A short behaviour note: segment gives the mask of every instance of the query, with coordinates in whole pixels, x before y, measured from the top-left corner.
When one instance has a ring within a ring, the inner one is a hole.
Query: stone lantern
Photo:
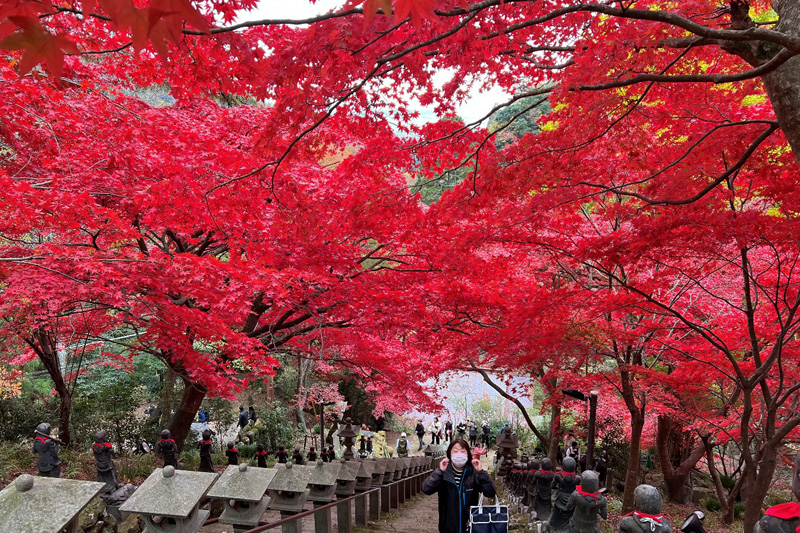
[[[337,480],[341,466],[340,462],[325,463],[319,459],[314,466],[310,465],[306,468],[311,471],[310,479],[308,487],[310,491],[308,496],[308,500],[316,503],[327,503],[332,501],[335,495],[337,484]]]
[[[346,461],[342,460],[338,463],[341,465],[337,478],[337,487],[335,493],[338,496],[350,496],[354,494],[356,486],[358,472],[361,470],[361,461]],[[371,474],[367,477],[371,482]]]
[[[258,524],[269,503],[269,498],[266,494],[268,488],[277,471],[272,469],[250,467],[245,463],[238,465],[230,465],[220,476],[207,495],[210,498],[221,499],[224,504],[224,510],[219,519],[220,523],[226,523],[238,526],[249,526],[245,528],[234,528],[235,531],[239,529],[251,529]]]
[[[353,427],[352,420],[348,417],[344,426],[339,430],[338,435],[339,437],[344,439],[344,445],[346,448],[343,454],[343,458],[349,461],[354,459],[353,447],[355,446],[355,440],[358,434]]]
[[[35,477],[24,473],[0,492],[0,532],[25,532],[36,533],[54,531],[63,531],[67,533],[80,533],[78,515],[105,486],[103,483],[44,477]]]
[[[395,472],[398,459],[394,458],[390,458],[388,459],[381,459],[385,464],[385,470],[383,479],[382,484],[389,484],[395,480]]]
[[[406,458],[399,459],[399,461],[402,461],[402,467],[401,478],[407,478],[413,475],[413,471],[412,458],[408,457]]]
[[[283,519],[302,512],[310,492],[308,486],[311,476],[311,468],[300,466],[295,466],[291,463],[275,465],[276,473],[268,488],[270,499],[269,508],[280,511]],[[296,533],[303,531],[302,519],[282,525],[282,533]]]
[[[387,459],[382,458],[380,459],[372,459],[369,461],[375,464],[375,466],[372,475],[372,487],[378,487],[383,486],[387,467]]]
[[[507,469],[506,463],[509,459],[512,460],[516,458],[516,452],[519,445],[518,438],[512,431],[510,428],[506,428],[500,435],[498,435],[496,440],[498,448],[498,466],[497,475],[504,475]]]
[[[347,461],[326,463],[320,460],[315,465],[306,467],[310,472],[309,491],[308,500],[313,502],[315,508],[322,506],[330,502],[334,499],[337,488],[337,480],[342,464],[348,464]],[[332,531],[332,526],[331,509],[327,508],[314,514],[315,526],[315,531]]]
[[[215,473],[185,471],[175,469],[171,465],[155,470],[120,508],[121,512],[137,513],[143,515],[146,526],[145,533],[196,533],[209,516],[210,511],[199,509],[199,502],[217,478]]]
[[[362,460],[357,463],[360,467],[356,475],[357,476],[354,490],[360,492],[370,490],[377,462],[373,460]]]

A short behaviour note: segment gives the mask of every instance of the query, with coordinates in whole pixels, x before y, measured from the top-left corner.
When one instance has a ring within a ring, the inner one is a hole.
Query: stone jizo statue
[[[103,492],[108,493],[114,491],[117,487],[117,481],[115,465],[112,459],[116,456],[111,444],[108,441],[106,430],[99,430],[94,437],[94,443],[92,448],[96,461],[97,474],[98,476],[97,481],[107,484]]]
[[[33,447],[33,453],[38,455],[37,465],[39,476],[61,478],[61,461],[58,455],[58,447],[55,439],[51,438],[51,424],[43,422],[38,425],[35,430],[35,439]]]
[[[549,521],[550,526],[552,531],[565,531],[569,529],[572,515],[572,510],[568,509],[568,503],[572,494],[575,490],[577,486],[581,484],[581,477],[576,474],[576,461],[570,457],[565,457],[562,463],[563,470],[555,474],[551,486],[556,492],[552,514]]]
[[[567,506],[567,510],[572,510],[573,514],[570,523],[570,533],[600,533],[598,521],[599,516],[607,520],[607,502],[599,488],[599,477],[594,471],[586,471],[581,474],[581,483],[571,495]]]
[[[552,498],[551,487],[554,476],[552,469],[552,462],[548,457],[542,460],[541,470],[534,472],[534,480],[536,484],[536,497],[535,508],[537,515],[537,519],[541,521],[545,521],[549,520],[552,512]]]
[[[643,484],[636,487],[634,491],[634,506],[635,510],[621,519],[618,528],[618,533],[671,533],[671,526],[663,516],[661,511],[662,507],[662,499],[660,494],[656,488],[650,485]]]

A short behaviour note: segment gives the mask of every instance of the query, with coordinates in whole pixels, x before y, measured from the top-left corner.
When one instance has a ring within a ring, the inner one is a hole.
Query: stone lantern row
[[[222,474],[177,470],[170,466],[156,469],[119,509],[122,514],[135,513],[143,515],[148,533],[195,533],[209,517],[209,510],[200,509],[200,502],[205,497],[221,500],[225,507],[218,521],[233,525],[236,532],[256,527],[267,508],[280,511],[283,519],[302,512],[306,502],[313,502],[315,507],[331,503],[337,497],[342,498],[379,487],[388,487],[391,483],[428,471],[431,467],[431,457],[420,456],[396,459],[374,459],[355,461],[318,462],[312,465],[279,464],[272,468],[250,467],[246,464],[230,465]],[[77,532],[77,516],[104,487],[102,483],[24,475],[0,492],[0,531],[24,531],[32,533],[44,533],[64,530],[68,533]],[[293,531],[291,525],[283,531]]]

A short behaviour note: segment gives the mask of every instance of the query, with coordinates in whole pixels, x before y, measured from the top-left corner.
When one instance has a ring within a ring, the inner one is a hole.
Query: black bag
[[[494,506],[483,506],[483,494],[481,494],[478,506],[470,506],[470,533],[508,533],[509,529],[509,518],[508,507],[499,504],[499,500]]]

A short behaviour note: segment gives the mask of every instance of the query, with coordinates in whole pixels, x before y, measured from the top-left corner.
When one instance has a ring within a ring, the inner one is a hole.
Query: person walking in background
[[[580,454],[579,444],[576,440],[572,440],[570,446],[566,450],[566,457],[571,457],[576,461],[576,465],[580,461],[581,453]]]
[[[248,425],[249,417],[248,411],[245,411],[244,407],[240,406],[239,418],[238,423],[238,428],[243,429]]]
[[[598,478],[601,488],[605,486],[607,475],[607,465],[608,457],[607,453],[604,451],[602,451],[598,460],[596,464],[595,469],[598,474]]]
[[[248,414],[248,418],[250,423],[255,424],[257,421],[257,414],[253,406],[251,406],[253,405],[249,406]]]
[[[481,428],[482,430],[482,435],[481,439],[483,447],[484,447],[488,450],[490,447],[490,441],[491,429],[488,423],[488,421],[484,421]]]
[[[422,482],[422,492],[429,496],[438,493],[438,533],[467,533],[469,528],[470,507],[478,504],[480,494],[490,497],[496,496],[496,490],[492,479],[482,467],[480,459],[472,456],[470,445],[463,439],[455,439],[449,444],[446,454],[446,458],[442,460],[439,467]]]
[[[475,422],[471,421],[469,423],[469,440],[470,446],[474,447],[477,446],[477,442],[478,430]]]
[[[422,423],[422,419],[419,419],[417,424],[415,428],[415,433],[417,434],[419,441],[419,446],[418,451],[422,450],[424,443],[424,439],[425,429]]]
[[[564,449],[568,451],[572,446],[572,443],[576,441],[577,440],[573,432],[569,431],[565,436],[563,440],[564,445]]]
[[[451,441],[453,437],[453,425],[450,419],[448,418],[445,424],[445,440],[447,441]]]
[[[466,424],[462,421],[457,424],[456,429],[457,433],[456,438],[461,439],[466,439]]]
[[[440,439],[440,434],[442,430],[442,426],[439,421],[438,417],[434,417],[434,421],[432,423],[429,428],[431,435],[431,444],[440,444],[441,440]]]
[[[397,456],[403,458],[409,456],[410,448],[410,444],[408,440],[405,432],[402,432],[396,444],[395,449]]]

